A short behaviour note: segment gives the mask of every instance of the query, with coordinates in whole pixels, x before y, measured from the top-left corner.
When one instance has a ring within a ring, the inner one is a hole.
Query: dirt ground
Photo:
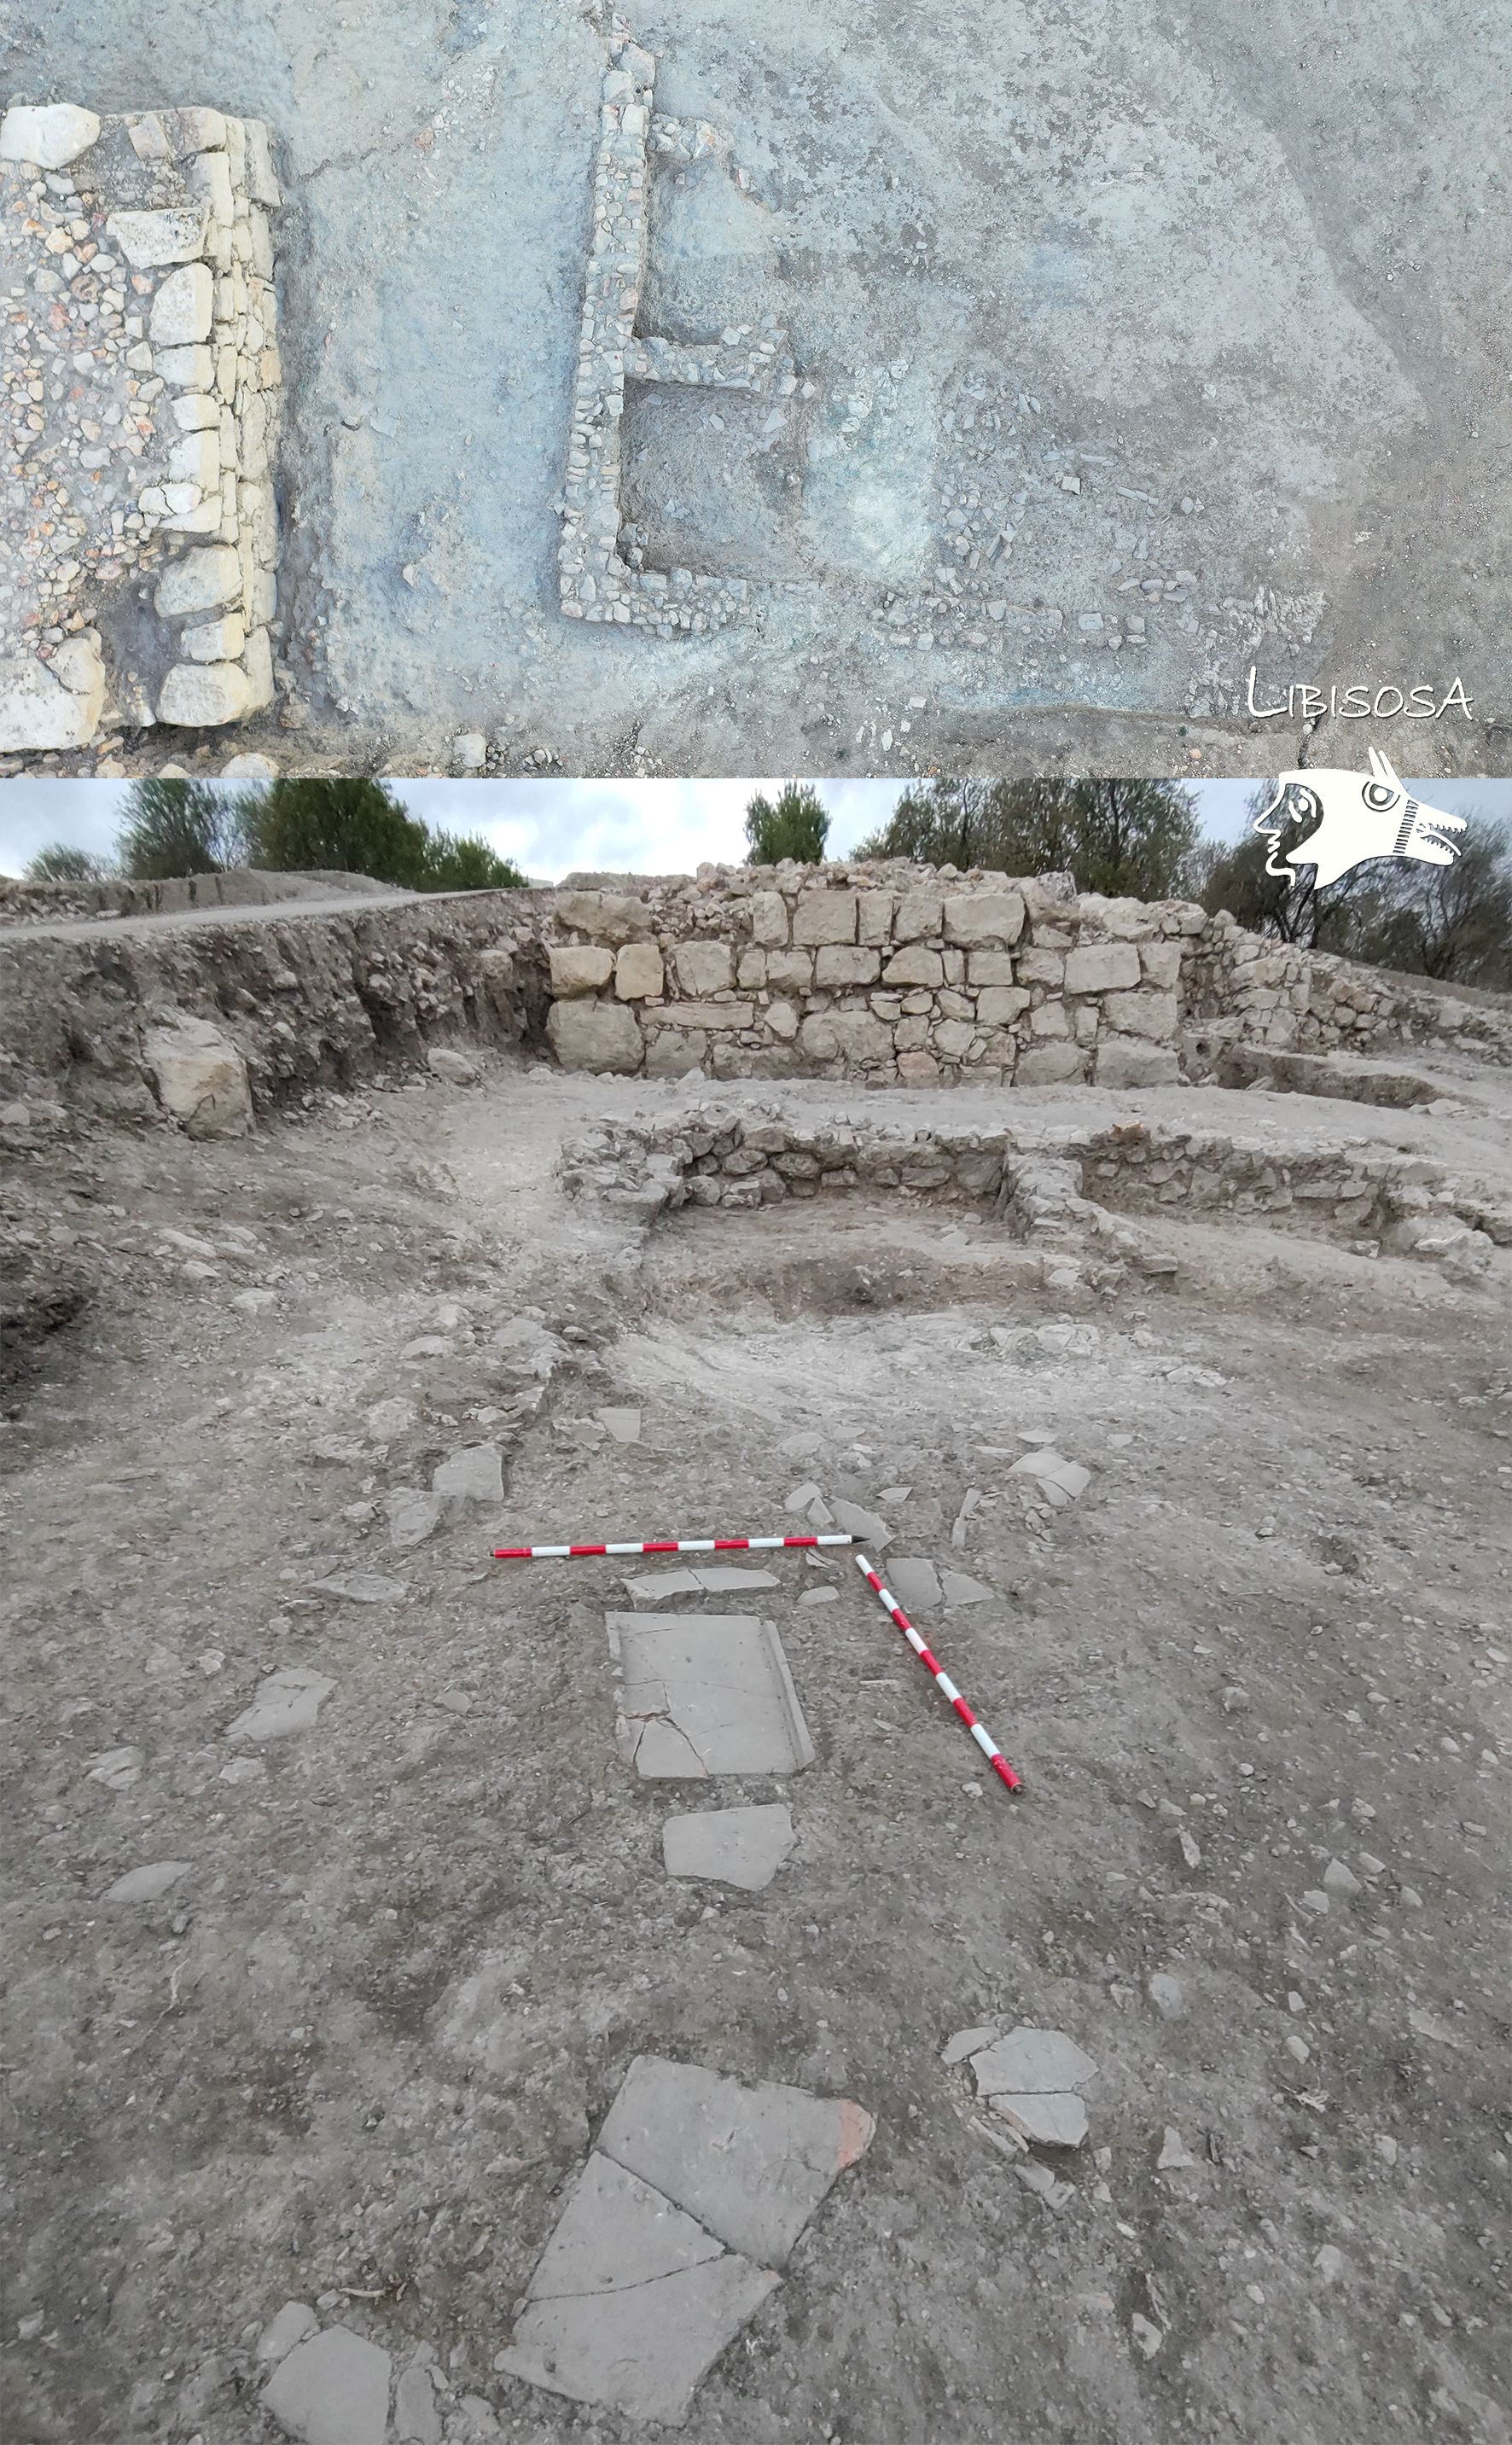
[[[782,2284],[703,2383],[685,2434],[700,2440],[1167,2445],[1167,2440],[1507,2439],[1504,1878],[1512,1633],[1510,1252],[1475,1283],[1264,1222],[1162,1222],[1174,1277],[1064,1295],[983,1210],[894,1196],[638,1222],[555,1186],[559,1143],[597,1115],[677,1110],[692,1091],[530,1073],[498,1057],[477,1091],[403,1080],[296,1111],[233,1145],[91,1129],[9,1165],[8,1185],[70,1222],[93,1293],[11,1384],[4,1425],[10,2008],[3,2068],[12,2278],[0,2366],[17,2441],[259,2439],[255,2336],[289,2298],[390,2348],[435,2347],[448,2445],[644,2434],[494,2371],[532,2268],[630,2059],[646,2050],[859,2100],[877,2137],[815,2214]],[[1024,1778],[1017,1800],[997,1785],[845,1556],[776,1558],[777,1592],[698,1601],[776,1620],[818,1758],[785,1782],[721,1785],[719,1801],[787,1800],[798,1847],[761,1894],[666,1876],[659,1830],[688,1786],[640,1784],[617,1757],[606,1613],[626,1603],[618,1563],[493,1564],[491,1541],[785,1531],[800,1481],[883,1512],[897,1553],[964,1568],[994,1599],[922,1624]],[[1458,1114],[1185,1090],[1015,1096],[1015,1111],[1185,1113],[1281,1141],[1351,1137],[1457,1159],[1489,1184],[1512,1173],[1512,1085],[1465,1068]],[[1068,2031],[1094,2061],[1090,2137],[1046,2202],[972,2126],[966,2074],[939,2061],[955,2031],[1020,2021]],[[396,1552],[381,1502],[480,1437],[506,1448],[506,1497]],[[333,1683],[311,1726],[256,1751],[226,1735],[266,1674],[294,1668]],[[1031,1522],[1008,1469],[1041,1429],[1092,1474],[1079,1502]],[[524,1396],[494,1336],[523,1313],[551,1329],[562,1363]],[[155,1902],[104,1900],[123,1873],[171,1859],[185,1873]],[[887,1099],[922,1123],[1001,1108],[964,1092]],[[810,1083],[781,1100],[875,1116],[879,1100]],[[353,1572],[402,1583],[380,1602],[312,1592]],[[595,1411],[639,1407],[640,1442],[605,1440]]]
[[[551,756],[570,773],[997,772],[1278,770],[1297,760],[1302,717],[1248,718],[1247,672],[1266,706],[1296,685],[1465,689],[1474,714],[1342,727],[1416,774],[1501,769],[1512,702],[1504,540],[1507,455],[1497,66],[1508,45],[1503,12],[1477,7],[1452,42],[1428,41],[1412,0],[1372,0],[1335,27],[1295,6],[1254,19],[1214,0],[1165,16],[1122,0],[1088,18],[1051,0],[1007,0],[955,13],[909,0],[673,0],[631,21],[659,61],[657,107],[718,126],[729,152],[658,181],[644,327],[689,340],[775,315],[815,393],[774,442],[764,402],[647,390],[630,403],[624,512],[644,530],[650,567],[687,565],[752,582],[754,615],[721,635],[665,643],[563,620],[553,587],[607,11],[574,0],[355,0],[313,13],[294,0],[185,0],[167,16],[148,0],[14,0],[0,34],[0,85],[19,99],[72,98],[111,112],[195,100],[266,118],[278,133],[287,200],[278,227],[289,429],[283,465],[286,729],[248,724],[233,741],[329,769],[445,770],[457,734],[483,732],[497,771]],[[972,645],[949,611],[985,578]]]

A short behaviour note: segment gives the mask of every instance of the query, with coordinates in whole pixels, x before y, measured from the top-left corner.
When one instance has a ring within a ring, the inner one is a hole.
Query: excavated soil
[[[1063,1291],[983,1207],[874,1195],[644,1221],[555,1185],[558,1145],[597,1116],[678,1111],[684,1092],[529,1073],[496,1058],[476,1092],[432,1082],[315,1100],[238,1144],[65,1129],[10,1167],[37,1211],[67,1219],[83,1301],[28,1347],[3,1437],[11,1732],[6,2146],[17,2268],[4,2358],[13,2433],[47,2445],[133,2437],[228,2445],[261,2436],[254,2337],[290,2297],[391,2348],[436,2347],[446,2437],[548,2440],[644,2434],[492,2370],[542,2244],[631,2058],[645,2051],[858,2100],[878,2136],[814,2216],[781,2286],[704,2381],[685,2433],[701,2440],[1212,2440],[1504,2439],[1505,2006],[1497,1867],[1505,1858],[1512,1424],[1506,1249],[1477,1281],[1246,1220],[1160,1222],[1173,1274]],[[702,1795],[791,1805],[798,1846],[763,1893],[668,1878],[659,1829],[690,1787],[639,1783],[617,1757],[606,1613],[625,1606],[622,1563],[493,1564],[491,1541],[793,1531],[799,1483],[881,1513],[901,1554],[969,1573],[991,1596],[920,1621],[1024,1779],[1017,1800],[998,1786],[844,1554],[776,1557],[774,1591],[697,1601],[775,1620],[818,1756],[807,1771]],[[966,2076],[939,2060],[954,2031],[1020,2021],[1068,2031],[1096,2062],[1086,2150],[1058,2156],[1047,2202],[973,2125]],[[1506,1176],[1505,1085],[1493,1080],[1461,1119],[1266,1093],[1014,1097],[1015,1110],[1224,1112],[1250,1134],[1362,1133]],[[381,1502],[480,1438],[503,1447],[506,1494],[396,1551]],[[292,1669],[333,1683],[309,1728],[255,1749],[226,1735],[266,1674]],[[1031,1513],[1012,1464],[1043,1434],[1092,1474],[1078,1502]],[[532,1312],[552,1345],[545,1376],[522,1377],[498,1332]],[[172,1859],[185,1872],[156,1902],[103,1898],[127,1870]],[[878,1100],[817,1086],[782,1092],[812,1111],[879,1112]],[[886,1097],[922,1124],[1000,1097]],[[375,1602],[315,1589],[354,1573],[401,1584]],[[600,1408],[639,1408],[639,1442],[606,1437]]]

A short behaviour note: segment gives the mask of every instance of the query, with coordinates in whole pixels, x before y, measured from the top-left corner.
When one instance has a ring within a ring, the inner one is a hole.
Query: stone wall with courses
[[[565,1067],[666,1076],[700,1069],[726,1078],[811,1074],[864,1077],[877,1084],[1096,1082],[1120,1086],[1177,1079],[1183,949],[1206,923],[1196,905],[1077,898],[1052,883],[878,864],[852,868],[702,868],[697,877],[646,882],[639,894],[562,889],[554,896],[548,1037]]]
[[[746,1208],[861,1189],[992,1205],[1014,1237],[1058,1245],[1079,1227],[1105,1241],[1112,1254],[1144,1255],[1139,1242],[1125,1242],[1107,1205],[1134,1216],[1168,1209],[1262,1217],[1341,1237],[1356,1246],[1432,1259],[1469,1276],[1484,1270],[1493,1243],[1512,1244],[1512,1213],[1429,1161],[1358,1144],[1297,1148],[1170,1125],[1128,1122],[1102,1129],[908,1129],[818,1124],[769,1103],[754,1112],[699,1106],[661,1123],[608,1124],[565,1148],[559,1167],[565,1187],[650,1215],[687,1204]]]
[[[1190,1034],[1207,1053],[1238,1040],[1302,1051],[1350,1050],[1362,1054],[1403,1044],[1440,1044],[1512,1064],[1512,1003],[1504,997],[1455,991],[1428,979],[1417,980],[1247,934],[1225,910],[1210,918],[1188,953],[1184,975],[1184,1016]]]
[[[28,284],[11,288],[5,306],[22,379],[6,386],[6,453],[21,523],[11,533],[13,581],[0,590],[0,752],[46,752],[87,745],[105,718],[195,727],[231,722],[271,702],[278,525],[272,483],[282,387],[271,214],[281,201],[267,125],[199,107],[102,116],[72,104],[10,107],[0,121],[0,168],[34,262]]]
[[[1467,997],[1244,934],[1232,918],[1180,902],[1151,904],[1074,894],[1067,878],[1026,880],[888,863],[820,869],[701,868],[696,877],[625,878],[618,890],[564,887],[554,896],[548,1037],[564,1067],[666,1076],[697,1070],[716,1077],[859,1076],[876,1084],[1151,1085],[1178,1080],[1184,1054],[1197,1066],[1237,1039],[1323,1050],[1435,1042],[1512,1061],[1512,1007],[1503,997]]]

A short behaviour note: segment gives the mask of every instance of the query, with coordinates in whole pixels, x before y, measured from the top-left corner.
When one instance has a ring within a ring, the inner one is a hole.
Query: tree
[[[425,868],[429,835],[388,788],[375,780],[279,778],[246,795],[241,802],[252,864],[275,871],[322,869],[366,874],[405,887],[420,888]]]
[[[271,870],[325,869],[366,874],[400,887],[422,891],[521,887],[526,879],[510,861],[497,857],[482,839],[437,832],[409,813],[391,790],[373,779],[277,779],[241,799],[241,820],[252,863]]]
[[[135,781],[127,796],[118,841],[118,853],[122,872],[135,879],[162,879],[220,870],[242,860],[243,845],[239,803],[235,794],[209,782],[156,777]]]
[[[749,801],[744,828],[749,847],[747,864],[765,867],[788,861],[809,864],[822,864],[831,819],[812,783],[787,781],[775,803],[759,793]]]
[[[421,887],[439,891],[516,888],[525,887],[527,878],[512,861],[498,857],[479,836],[452,836],[442,831],[431,835],[426,868]]]
[[[82,849],[61,842],[47,845],[33,856],[25,868],[26,880],[62,883],[101,881],[111,871],[108,861]]]
[[[983,868],[1022,876],[1069,869],[1084,891],[1150,900],[1172,897],[1180,888],[1183,867],[1198,842],[1198,820],[1189,792],[1181,784],[1164,780],[1042,780],[986,782],[940,779],[922,792],[905,792],[887,824],[855,852],[859,857],[904,857],[918,863]]]
[[[1512,833],[1479,812],[1468,815],[1454,864],[1443,868],[1412,861],[1395,861],[1384,897],[1387,905],[1371,929],[1363,955],[1399,971],[1505,992],[1512,989]]]

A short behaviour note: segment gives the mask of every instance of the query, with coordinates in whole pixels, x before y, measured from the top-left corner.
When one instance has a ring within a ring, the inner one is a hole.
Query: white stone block
[[[67,103],[38,106],[13,105],[0,121],[0,159],[31,163],[44,171],[64,169],[98,140],[102,122],[94,112]]]

